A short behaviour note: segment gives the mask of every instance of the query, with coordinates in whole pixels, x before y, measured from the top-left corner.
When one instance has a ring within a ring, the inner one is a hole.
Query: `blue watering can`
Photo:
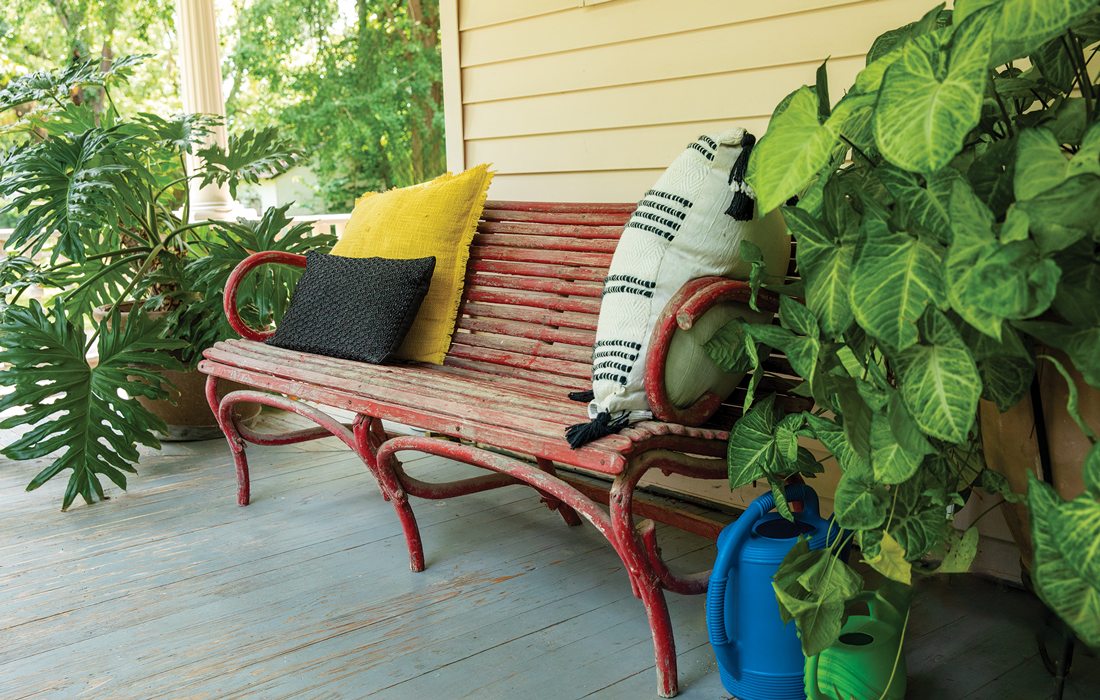
[[[803,502],[803,508],[792,523],[773,511],[775,498],[769,492],[755,499],[738,519],[723,529],[718,540],[718,556],[709,581],[707,593],[707,620],[709,637],[717,657],[721,680],[726,690],[741,700],[800,700],[804,698],[804,658],[794,623],[782,622],[771,582],[780,564],[801,535],[808,538],[811,550],[826,546],[831,522],[820,517],[817,493],[804,483],[786,487],[786,500]],[[835,528],[833,539],[840,533]]]

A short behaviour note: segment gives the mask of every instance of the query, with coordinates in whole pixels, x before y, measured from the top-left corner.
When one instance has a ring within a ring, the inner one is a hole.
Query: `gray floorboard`
[[[110,502],[58,512],[63,478],[29,494],[22,487],[42,465],[0,461],[0,697],[113,698],[653,698],[655,683],[648,626],[617,558],[591,527],[568,528],[528,490],[517,486],[445,502],[416,502],[429,569],[411,574],[400,526],[362,465],[333,439],[287,447],[253,448],[253,505],[236,507],[233,468],[223,441],[167,445],[161,453],[147,453],[127,493],[112,489]],[[1046,699],[1052,687],[1032,640],[1043,610],[1029,594],[972,577],[958,576],[924,583],[914,605],[907,648],[911,698]],[[702,598],[669,595],[680,658],[682,697],[691,700],[726,698],[706,636]],[[662,548],[679,569],[706,569],[713,545],[683,532],[662,531]],[[1100,673],[1096,658],[1079,651],[1065,696],[1069,700],[1100,698]],[[467,474],[469,467],[423,455],[408,464],[417,477],[441,479]],[[273,424],[287,421],[275,413],[266,419]]]

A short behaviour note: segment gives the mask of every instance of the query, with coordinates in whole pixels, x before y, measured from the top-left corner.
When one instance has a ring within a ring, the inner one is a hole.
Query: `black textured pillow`
[[[288,349],[371,363],[382,363],[389,359],[404,339],[428,290],[435,265],[435,257],[400,260],[380,258],[351,258],[308,252],[306,270],[294,290],[288,310],[268,344]]]

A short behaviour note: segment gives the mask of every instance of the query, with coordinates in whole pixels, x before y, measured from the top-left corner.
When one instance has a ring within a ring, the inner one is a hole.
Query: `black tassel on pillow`
[[[752,134],[745,132],[741,141],[741,151],[730,172],[729,180],[730,188],[734,193],[731,204],[725,213],[739,221],[749,221],[753,218],[755,206],[755,198],[751,188],[745,181],[749,159],[756,140]]]
[[[576,391],[568,393],[568,398],[573,401],[587,403],[594,400],[594,392],[591,390],[583,390],[581,391]]]
[[[611,412],[601,412],[594,419],[587,423],[577,424],[566,429],[566,438],[572,448],[576,449],[589,442],[617,432],[628,425],[629,412],[625,412],[617,418],[612,418]]]

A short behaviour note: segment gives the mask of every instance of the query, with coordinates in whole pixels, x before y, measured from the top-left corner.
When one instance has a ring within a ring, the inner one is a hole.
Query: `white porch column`
[[[177,25],[180,47],[180,65],[183,107],[185,112],[210,114],[225,117],[215,11],[213,0],[177,0]],[[209,185],[201,188],[193,181],[191,189],[191,220],[220,219],[232,219],[254,213],[235,202],[225,186]],[[228,143],[225,126],[217,128],[210,140],[224,149]],[[193,170],[198,162],[193,156],[188,159],[188,168]]]

